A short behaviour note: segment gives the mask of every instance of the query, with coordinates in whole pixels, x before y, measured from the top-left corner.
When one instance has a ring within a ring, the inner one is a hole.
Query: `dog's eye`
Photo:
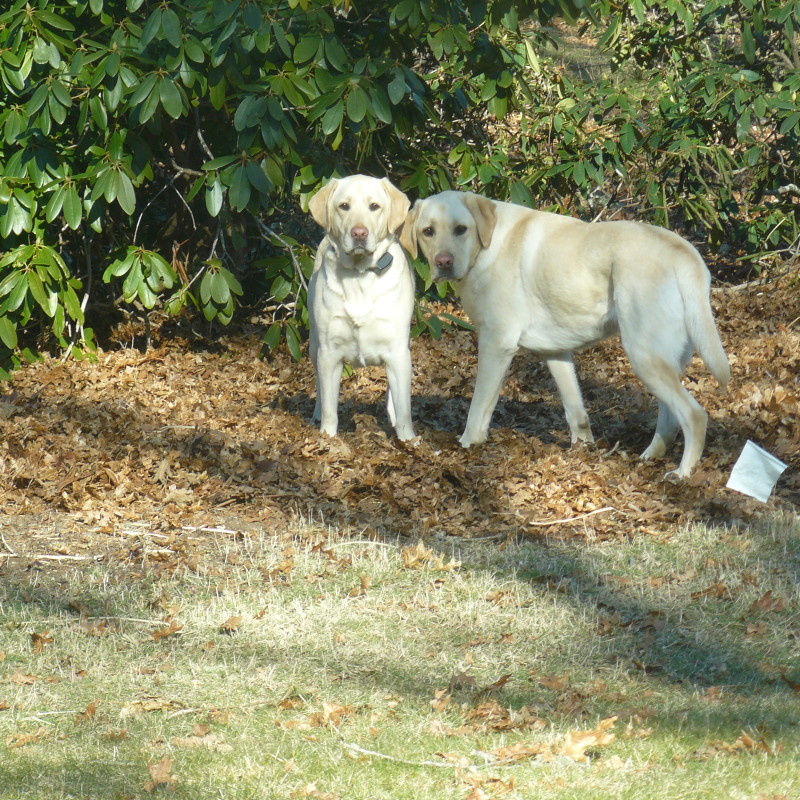
[[[339,204],[339,208],[344,211],[348,211],[350,208],[350,204],[346,202],[343,202]]]
[[[433,236],[434,230],[432,226],[425,227],[427,228],[422,229],[422,234],[427,237],[429,237]]]
[[[463,225],[458,225],[454,227],[454,231],[455,235],[460,236],[467,232],[467,226]]]
[[[380,205],[374,202],[369,205],[369,210],[374,212],[380,209]]]

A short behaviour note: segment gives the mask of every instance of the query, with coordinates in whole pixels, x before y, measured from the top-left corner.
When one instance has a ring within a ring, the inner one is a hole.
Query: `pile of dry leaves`
[[[637,457],[651,439],[656,403],[634,377],[617,340],[595,346],[578,356],[578,369],[598,445],[571,449],[563,412],[547,370],[528,352],[516,357],[487,444],[464,451],[456,442],[465,420],[475,370],[475,340],[469,331],[447,331],[438,342],[425,337],[414,341],[413,413],[419,441],[413,445],[395,440],[385,415],[383,369],[361,370],[343,381],[340,437],[324,438],[309,423],[314,401],[314,376],[308,359],[296,364],[282,353],[269,361],[259,359],[260,327],[233,332],[215,343],[163,328],[153,350],[105,349],[96,363],[50,360],[19,370],[0,396],[0,504],[6,548],[22,547],[22,534],[36,520],[67,519],[58,536],[67,538],[69,530],[109,534],[133,520],[164,530],[177,526],[249,525],[279,531],[298,516],[356,527],[369,533],[438,534],[466,537],[555,534],[605,538],[659,530],[678,522],[747,523],[775,505],[794,508],[800,491],[800,288],[795,274],[760,285],[714,290],[713,305],[734,373],[729,394],[723,395],[697,358],[690,364],[686,384],[712,416],[701,466],[687,483],[662,480],[680,454],[679,448],[663,461],[642,464]],[[724,487],[746,439],[752,439],[789,464],[768,507]]]

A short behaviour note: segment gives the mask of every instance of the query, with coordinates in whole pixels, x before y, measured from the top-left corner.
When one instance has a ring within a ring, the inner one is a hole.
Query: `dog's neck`
[[[389,249],[391,243],[384,249],[379,248],[373,253],[358,255],[348,254],[338,248],[335,242],[330,242],[331,249],[337,256],[337,261],[347,268],[359,273],[372,272],[379,276],[383,275],[393,264],[394,258]]]

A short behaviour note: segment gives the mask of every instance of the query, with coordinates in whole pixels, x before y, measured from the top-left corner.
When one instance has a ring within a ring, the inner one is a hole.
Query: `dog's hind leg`
[[[648,460],[660,458],[664,455],[674,442],[679,425],[677,418],[671,412],[668,405],[664,401],[659,401],[659,408],[656,429],[651,443],[641,455],[641,460]]]
[[[700,458],[704,447],[708,415],[681,383],[679,365],[670,363],[659,355],[651,353],[644,355],[640,352],[634,355],[629,353],[634,370],[643,383],[659,400],[659,416],[653,441],[643,454],[642,458],[652,458],[660,456],[674,437],[678,424],[682,430],[684,438],[684,450],[679,467],[674,472],[678,477],[687,478]]]

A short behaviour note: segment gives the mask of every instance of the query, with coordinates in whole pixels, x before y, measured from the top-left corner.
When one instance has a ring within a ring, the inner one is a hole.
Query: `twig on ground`
[[[611,449],[601,454],[600,458],[607,458],[613,454],[619,448],[620,444],[619,439]]]
[[[523,518],[523,523],[530,526],[542,526],[544,527],[553,525],[570,523],[578,521],[597,514],[608,512],[615,512],[619,510],[614,507],[608,506],[578,515],[574,517],[550,520],[526,520]],[[518,512],[513,512],[518,516],[523,517]]]
[[[24,558],[34,560],[43,560],[66,561],[70,560],[77,561],[84,561],[88,560],[97,561],[102,560],[106,557],[102,555],[87,556],[67,555],[33,554],[0,553],[0,558]]]
[[[377,547],[382,547],[396,549],[397,545],[370,540],[347,540],[349,541],[344,541],[328,543],[326,547],[332,548],[334,547],[366,545],[373,545]]]
[[[488,766],[493,768],[505,766],[512,766],[520,763],[520,759],[509,758],[496,760],[492,754],[473,750],[472,755],[480,756],[484,760],[480,763],[465,764],[460,762],[439,762],[426,760],[420,761],[408,760],[376,751],[366,749],[353,743],[343,741],[342,743],[345,748],[355,753],[415,767],[431,767],[449,769],[460,769],[473,770]]]
[[[17,553],[13,550],[6,540],[4,534],[0,533],[0,539],[10,555],[16,557]]]
[[[411,761],[375,751],[370,750],[363,748],[356,744],[342,741],[342,743],[345,748],[358,754],[390,761],[410,766],[421,767],[432,767],[450,769],[464,768],[463,765],[455,763],[446,763],[430,761]],[[483,764],[475,766],[486,766]]]

